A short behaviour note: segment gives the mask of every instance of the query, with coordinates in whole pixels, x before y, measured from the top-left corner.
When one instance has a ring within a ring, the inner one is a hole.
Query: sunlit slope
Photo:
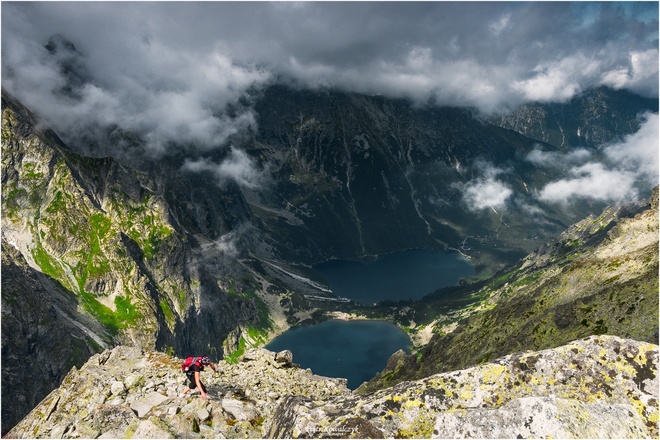
[[[486,299],[463,314],[468,316],[450,333],[439,332],[418,355],[407,357],[398,354],[390,360],[388,368],[360,391],[372,390],[401,380],[421,378],[435,373],[457,369],[485,362],[509,353],[555,347],[575,339],[593,335],[610,334],[654,343],[658,342],[658,192],[656,187],[650,204],[643,207],[636,205],[609,208],[596,218],[590,217],[571,227],[556,240],[542,247],[511,270],[501,274],[475,294]]]

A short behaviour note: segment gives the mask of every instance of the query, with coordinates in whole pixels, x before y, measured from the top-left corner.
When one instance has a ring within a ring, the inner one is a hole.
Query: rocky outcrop
[[[555,349],[513,354],[484,365],[404,383],[367,395],[357,395],[346,389],[345,380],[320,377],[291,363],[290,353],[277,354],[263,349],[249,350],[237,364],[217,363],[219,374],[204,371],[201,378],[207,385],[210,398],[206,401],[197,394],[181,397],[185,379],[178,366],[181,360],[155,352],[143,353],[136,348],[120,347],[95,355],[81,368],[72,370],[59,389],[54,391],[8,434],[9,438],[337,438],[600,438],[645,438],[658,436],[658,345],[602,335],[579,340]]]
[[[657,374],[658,346],[607,336],[600,336],[577,341],[552,350],[514,354],[490,363],[464,370],[434,375],[418,381],[406,382],[363,396],[354,395],[325,402],[315,402],[311,399],[290,396],[278,409],[268,433],[270,437],[439,438],[543,438],[553,436],[564,438],[626,438],[655,437],[658,433],[658,381]]]
[[[185,396],[181,394],[188,381],[180,369],[181,359],[171,357],[159,352],[142,352],[139,348],[120,346],[95,355],[80,369],[72,369],[59,388],[50,394],[20,423],[6,435],[10,438],[250,438],[261,437],[278,404],[288,395],[324,400],[350,393],[345,380],[321,377],[290,363],[291,353],[275,353],[261,349],[249,349],[240,359],[239,364],[230,364],[222,361],[217,364],[218,372],[214,375],[209,367],[202,374],[202,380],[207,387],[209,399],[205,400],[195,391]]]

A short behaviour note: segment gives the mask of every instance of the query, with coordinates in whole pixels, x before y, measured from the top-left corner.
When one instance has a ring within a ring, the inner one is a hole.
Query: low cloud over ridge
[[[603,149],[603,159],[598,158],[585,150],[577,150],[565,156],[560,156],[555,153],[545,153],[536,149],[526,158],[535,164],[547,167],[569,167],[569,177],[549,183],[540,190],[538,197],[543,201],[563,204],[567,204],[577,199],[588,199],[606,202],[617,202],[637,198],[639,194],[638,188],[657,185],[659,177],[659,118],[657,114],[649,113],[642,116],[643,122],[639,130],[635,133],[627,136],[620,142],[610,145]]]
[[[268,179],[267,174],[268,170],[259,169],[257,165],[244,151],[237,149],[232,146],[230,150],[230,155],[220,163],[215,163],[207,159],[187,160],[184,162],[183,169],[195,172],[210,172],[215,178],[220,186],[225,186],[228,181],[232,181],[244,188],[255,188],[264,184]]]
[[[562,101],[589,87],[607,85],[654,97],[658,96],[658,3],[480,2],[16,2],[4,2],[2,10],[2,61],[3,87],[37,112],[66,138],[91,126],[110,127],[116,125],[144,136],[147,148],[156,155],[166,151],[169,143],[188,144],[203,150],[226,144],[232,135],[254,127],[256,121],[250,109],[227,112],[247,91],[275,81],[287,81],[305,87],[333,87],[356,92],[408,98],[422,104],[475,106],[487,112],[510,108],[527,101]],[[75,45],[80,54],[76,62],[85,76],[73,97],[60,92],[71,78],[43,47],[53,34],[61,34]]]

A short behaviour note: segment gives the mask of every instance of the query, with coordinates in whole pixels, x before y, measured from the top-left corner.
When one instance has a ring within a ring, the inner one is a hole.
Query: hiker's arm
[[[206,394],[202,385],[200,377],[200,373],[199,371],[195,371],[194,374],[195,382],[197,386],[198,390],[199,389],[202,396],[203,397],[207,396],[206,395]]]

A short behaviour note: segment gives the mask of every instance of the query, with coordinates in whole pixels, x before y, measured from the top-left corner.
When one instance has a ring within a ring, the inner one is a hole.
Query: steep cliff
[[[476,299],[472,305],[455,312],[452,316],[439,316],[436,321],[435,333],[430,341],[417,356],[405,356],[401,353],[393,357],[385,370],[357,391],[366,392],[404,380],[418,379],[437,373],[472,366],[519,350],[537,350],[559,346],[577,338],[600,334],[611,334],[654,343],[658,343],[658,190],[656,186],[650,202],[607,208],[599,217],[590,217],[572,226],[555,240],[543,246],[512,268],[494,277],[481,289],[470,294]]]
[[[30,414],[8,433],[7,438],[413,438],[642,438],[658,436],[658,346],[604,335],[579,340],[555,349],[514,354],[474,368],[435,375],[362,396],[349,391],[342,380],[319,377],[292,364],[290,353],[277,354],[264,350],[250,350],[236,366],[219,361],[219,375],[204,371],[201,378],[207,383],[210,398],[206,401],[197,395],[180,396],[185,380],[179,369],[180,360],[155,352],[142,353],[134,348],[120,347],[95,355],[80,369],[73,369],[60,387],[45,398]]]
[[[111,336],[95,319],[78,311],[78,299],[52,278],[29,267],[16,248],[6,242],[3,236],[2,245],[2,380],[3,398],[6,402],[2,406],[2,419],[3,433],[15,424],[42,400],[44,396],[58,385],[73,366],[80,367],[94,353],[108,347]]]
[[[3,164],[2,168],[3,200],[3,233],[19,250],[31,266],[61,283],[63,287],[77,296],[83,309],[103,324],[116,341],[152,348],[195,349],[212,349],[221,353],[224,339],[243,322],[258,322],[259,312],[255,298],[245,298],[239,294],[231,296],[218,281],[217,272],[223,268],[213,267],[199,256],[199,241],[186,230],[170,208],[161,176],[151,176],[132,169],[111,158],[89,158],[73,153],[61,144],[52,132],[39,131],[29,112],[7,96],[3,94]],[[224,268],[230,272],[232,261],[226,261]],[[239,293],[247,287],[238,286]],[[210,266],[215,271],[211,277]]]
[[[123,343],[154,349],[181,351],[196,350],[220,354],[237,349],[240,341],[251,329],[254,338],[261,337],[276,327],[267,310],[277,310],[277,299],[269,308],[260,297],[262,287],[236,259],[226,258],[213,247],[212,236],[200,238],[209,249],[202,256],[199,239],[181,225],[194,225],[196,217],[187,215],[182,222],[168,202],[168,186],[182,183],[173,179],[164,184],[164,177],[139,172],[111,158],[92,158],[81,156],[67,149],[52,131],[38,129],[32,114],[8,95],[2,94],[2,230],[3,236],[2,291],[3,326],[2,351],[3,378],[9,375],[13,380],[3,383],[3,399],[29,399],[14,408],[21,416],[54,387],[73,364],[79,365],[92,353],[108,345]],[[11,373],[16,359],[33,359],[53,368],[49,374],[38,376],[36,371],[24,369],[20,378]],[[57,344],[48,345],[48,338],[36,339],[33,333],[45,330],[52,337],[62,336]],[[87,328],[97,335],[96,343],[76,329],[69,332],[71,325]],[[54,348],[68,343],[72,356],[65,361]],[[10,418],[2,417],[3,432],[10,427]],[[34,292],[25,293],[26,285],[38,285]],[[32,307],[17,309],[24,302]],[[186,184],[176,187],[185,191]]]
[[[489,119],[493,124],[514,130],[527,136],[560,147],[578,147],[599,148],[626,134],[632,134],[640,128],[637,118],[642,109],[658,113],[658,99],[643,98],[625,90],[613,90],[603,87],[587,90],[562,103],[532,103],[524,105],[510,113]]]

